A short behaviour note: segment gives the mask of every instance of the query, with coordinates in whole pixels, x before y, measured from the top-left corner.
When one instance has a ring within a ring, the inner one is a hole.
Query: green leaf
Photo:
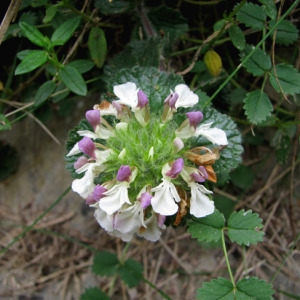
[[[17,67],[15,71],[15,75],[19,75],[27,73],[32,71],[47,62],[48,58],[48,54],[46,51],[40,50],[33,50],[25,57]]]
[[[259,0],[263,5],[262,7],[263,9],[269,17],[273,20],[277,17],[277,10],[276,5],[274,1],[275,0]]]
[[[124,264],[121,264],[119,269],[118,272],[121,278],[129,287],[133,287],[138,285],[140,281],[143,277],[143,269],[142,265],[138,262],[132,259],[127,259]]]
[[[219,195],[214,195],[213,200],[215,204],[216,209],[220,211],[224,216],[226,220],[227,220],[233,211],[236,204],[236,202],[230,199],[225,196]]]
[[[254,124],[258,124],[264,121],[269,116],[270,116],[273,109],[273,107],[268,96],[263,92],[260,90],[256,90],[247,94],[247,96],[244,100],[244,104],[245,114],[246,114],[249,121]]]
[[[92,60],[93,60],[97,67],[101,68],[104,64],[107,53],[107,43],[104,31],[100,28],[96,27],[93,27],[89,33],[88,44],[89,49]]]
[[[235,300],[234,293],[233,294],[234,288],[231,282],[224,278],[220,277],[216,279],[214,279],[210,282],[205,282],[203,283],[203,287],[197,290],[197,299],[202,300]]]
[[[297,27],[289,21],[287,20],[282,20],[278,25],[276,29],[276,40],[275,40],[277,44],[282,44],[287,46],[288,45],[293,44],[298,40],[299,34]],[[272,29],[275,25],[277,20],[272,20],[273,21],[270,21],[269,25]]]
[[[53,93],[56,88],[56,84],[51,80],[44,82],[39,88],[34,98],[34,105],[35,107],[40,106],[43,102],[47,100],[52,93]]]
[[[235,294],[236,298],[236,300],[250,300],[255,299],[264,300],[268,300],[272,299],[272,294],[274,294],[274,291],[271,284],[267,283],[263,280],[261,280],[255,277],[247,277],[249,278],[244,278],[238,282],[237,282],[236,286],[237,290]]]
[[[11,128],[11,124],[9,120],[5,117],[5,115],[0,113],[0,131],[3,130],[10,130]]]
[[[262,7],[255,4],[246,2],[237,13],[237,19],[248,27],[255,29],[260,29],[260,30],[264,29],[266,18],[266,14],[263,8]]]
[[[121,1],[117,0],[113,1],[101,0],[95,0],[95,4],[94,2],[95,7],[99,9],[100,10],[102,14],[106,15],[119,14],[126,12],[130,7],[129,2],[127,1]]]
[[[53,94],[52,101],[53,103],[57,103],[66,98],[67,98],[70,93],[70,91],[61,81],[57,86]]]
[[[76,18],[72,18],[65,22],[60,25],[53,33],[51,37],[51,41],[54,47],[55,46],[59,45],[63,45],[67,42],[79,25],[81,18],[79,17],[74,17]]]
[[[19,25],[24,35],[34,44],[41,47],[46,48],[47,48],[48,45],[43,34],[37,29],[33,26],[29,24],[24,22],[20,22]]]
[[[43,23],[48,23],[53,19],[56,14],[57,10],[57,6],[55,5],[51,5],[47,7],[45,17],[43,19]]]
[[[105,251],[100,251],[102,252],[97,252],[94,257],[92,268],[92,271],[96,274],[101,276],[110,275],[116,275],[119,264],[119,261],[117,255],[113,253]]]
[[[248,246],[250,244],[255,244],[263,240],[264,231],[257,231],[263,227],[262,223],[262,219],[260,219],[257,213],[253,213],[249,210],[245,212],[245,210],[241,210],[238,212],[233,212],[228,220],[228,235],[231,241],[239,244],[240,245],[244,245]]]
[[[209,242],[213,241],[216,242],[220,240],[222,235],[222,231],[225,225],[225,223],[224,216],[217,210],[215,210],[214,213],[203,218],[194,218],[190,221],[188,223],[188,232],[191,233],[192,238],[196,238],[199,241],[204,241]]]
[[[82,76],[77,70],[77,69],[69,65],[66,65],[59,70],[59,74],[62,81],[70,90],[76,94],[83,96],[87,95],[87,87],[85,82]]]
[[[92,61],[85,59],[77,59],[79,60],[75,60],[69,63],[70,66],[75,67],[80,74],[83,74],[89,71],[94,67],[94,63]]]
[[[241,55],[241,61],[243,65],[247,70],[247,71],[255,76],[260,76],[262,75],[267,71],[271,69],[272,65],[270,56],[266,54],[264,50],[260,49],[261,48],[254,49],[254,46],[247,45],[245,49],[241,52],[240,57]],[[246,62],[243,62],[243,59],[250,54],[253,50],[254,50],[254,51],[250,57]]]
[[[251,168],[248,167],[244,165],[240,165],[239,167],[232,172],[231,173],[230,175],[232,183],[243,190],[246,191],[251,187],[254,181],[255,177],[255,175]]]
[[[95,287],[91,288],[87,288],[84,292],[80,297],[80,300],[110,300],[110,298],[101,290]]]
[[[293,66],[284,64],[280,64],[273,67],[273,68],[270,75],[270,82],[271,84],[277,92],[281,92],[281,90],[286,94],[290,94],[292,95],[300,93],[300,74]],[[277,80],[278,82],[279,80],[279,86],[278,84]]]
[[[231,26],[230,26],[228,30],[229,36],[233,44],[237,49],[242,50],[245,48],[245,43],[246,43],[244,34],[240,27],[234,24]]]

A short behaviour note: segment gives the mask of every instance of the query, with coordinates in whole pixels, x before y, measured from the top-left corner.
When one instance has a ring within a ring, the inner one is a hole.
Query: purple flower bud
[[[86,137],[85,137],[80,141],[78,142],[78,146],[80,150],[81,151],[85,154],[93,158],[97,158],[95,156],[95,152],[94,152],[96,148],[94,143],[90,138]]]
[[[117,111],[119,115],[122,111],[123,106],[116,101],[112,101],[113,108],[114,107]]]
[[[80,156],[74,164],[74,168],[77,170],[78,169],[87,163],[88,163],[88,158],[84,157],[86,156],[81,156],[81,158]]]
[[[147,97],[143,91],[141,90],[139,90],[137,94],[138,98],[138,103],[137,107],[142,108],[149,102]]]
[[[202,121],[203,117],[203,115],[201,111],[193,111],[195,112],[190,112],[186,113],[186,117],[187,116],[189,120],[190,126],[195,128],[196,130],[197,125]]]
[[[95,131],[96,126],[100,124],[100,111],[98,110],[88,110],[85,115],[87,120],[93,128]]]
[[[175,179],[181,171],[183,167],[184,163],[184,160],[182,158],[178,158],[173,164],[170,170],[168,171],[167,171],[165,175],[166,175],[172,178],[173,179]]]
[[[204,166],[199,166],[198,171],[197,173],[192,173],[191,176],[193,180],[193,181],[200,182],[204,182],[208,177],[207,171],[206,170]]]
[[[166,216],[158,214],[157,217],[158,225],[159,227],[163,227],[164,223],[166,219]]]
[[[98,184],[98,186],[97,184],[93,192],[93,199],[97,201],[99,201],[104,195],[102,194],[108,190],[104,187]]]
[[[117,174],[117,180],[120,181],[129,181],[129,178],[131,175],[132,174],[129,166],[124,165],[120,167]]]
[[[175,108],[175,104],[179,97],[180,96],[176,93],[174,93],[170,94],[164,101],[164,104],[168,104],[170,108],[173,108],[171,109]]]
[[[151,203],[152,195],[147,192],[145,192],[141,194],[140,200],[142,209],[146,209]]]
[[[89,205],[95,204],[97,201],[93,198],[93,194],[90,194],[86,199],[86,204]]]

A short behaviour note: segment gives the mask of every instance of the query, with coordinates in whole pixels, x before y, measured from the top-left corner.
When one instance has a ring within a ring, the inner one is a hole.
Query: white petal
[[[76,154],[81,153],[81,151],[78,146],[78,143],[76,143],[66,156],[71,156]]]
[[[94,216],[101,227],[105,229],[107,231],[113,231],[114,216],[113,215],[109,215],[105,212],[99,208],[98,207],[95,211]]]
[[[199,218],[202,217],[212,214],[214,211],[214,202],[209,199],[209,197],[205,194],[209,193],[213,193],[212,192],[208,190],[202,185],[201,185],[194,182],[190,184],[191,190],[190,209],[190,213]]]
[[[210,127],[212,123],[207,123],[209,124],[204,124],[198,127],[197,127],[196,131],[194,135],[197,136],[201,135],[202,136],[206,137],[208,140],[215,144],[220,145],[227,145],[228,143],[226,135],[226,133],[222,130],[218,128],[210,128]]]
[[[137,97],[138,90],[135,83],[129,82],[127,82],[127,83],[119,85],[114,86],[114,93],[120,100],[115,101],[117,102],[117,103],[130,106],[132,109],[133,110],[137,107],[138,101],[138,95]]]
[[[185,107],[185,108],[194,106],[194,105],[198,103],[198,96],[190,90],[190,89],[187,85],[183,84],[180,84],[175,87],[175,91],[179,96],[178,100],[176,101],[175,106],[176,108],[181,107]]]
[[[122,182],[120,183],[115,185],[109,190],[104,193],[102,193],[106,196],[102,198],[101,199],[99,203],[99,207],[107,213],[109,214],[113,214],[114,213],[125,203],[131,204],[131,203],[128,197],[128,183],[126,182]]]
[[[94,177],[93,170],[93,166],[90,166],[83,177],[80,179],[75,179],[72,183],[72,190],[77,193],[83,198],[87,198],[89,194],[91,194],[93,191],[95,187],[95,184],[93,183]]]
[[[178,210],[178,205],[174,201],[178,202],[181,200],[178,194],[174,185],[167,179],[163,178],[163,182],[158,186],[152,189],[151,191],[155,193],[152,199],[151,200],[151,204],[154,211],[160,214],[165,216],[174,215]]]
[[[153,212],[150,218],[148,218],[145,222],[146,228],[142,228],[137,234],[139,236],[146,238],[146,239],[154,242],[158,240],[159,239],[161,235],[161,231],[159,225],[158,227],[157,217],[155,213]]]

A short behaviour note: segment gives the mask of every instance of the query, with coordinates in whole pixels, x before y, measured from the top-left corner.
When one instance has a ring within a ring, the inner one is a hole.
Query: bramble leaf
[[[141,264],[135,260],[131,259],[129,259],[125,261],[125,263],[120,265],[118,272],[121,278],[129,287],[133,287],[138,285],[140,281],[143,277],[143,268]]]
[[[246,44],[245,37],[242,30],[241,31],[240,27],[234,24],[233,25],[229,27],[228,31],[230,39],[233,44],[237,49],[242,50],[245,48],[245,42]]]
[[[33,50],[29,52],[29,53],[21,62],[17,67],[15,71],[15,75],[19,75],[31,72],[42,65],[47,62],[48,58],[48,54],[46,51],[42,50]]]
[[[258,0],[263,4],[262,7],[263,9],[269,17],[273,20],[276,18],[277,14],[277,10],[276,5],[274,1],[275,0]]]
[[[47,48],[47,43],[44,36],[38,29],[31,25],[25,22],[20,22],[19,25],[24,35],[34,44],[41,47],[46,48]]]
[[[281,92],[282,90],[285,94],[289,94],[293,95],[296,94],[300,92],[300,73],[291,65],[281,64],[277,64],[279,65],[274,66],[271,72],[270,77],[270,82],[271,84],[277,92]]]
[[[100,28],[96,27],[93,27],[89,33],[88,44],[89,51],[92,59],[96,65],[97,67],[101,68],[104,64],[107,52],[107,43],[104,31]]]
[[[91,288],[87,288],[84,292],[80,297],[80,300],[100,300],[98,299],[105,300],[110,300],[110,298],[101,290],[95,287]]]
[[[192,220],[188,222],[188,232],[191,233],[192,238],[196,238],[199,241],[204,241],[209,242],[213,241],[216,242],[220,240],[222,235],[222,230],[225,225],[225,223],[224,216],[217,210],[215,210],[214,213],[203,218],[192,218]]]
[[[235,299],[234,294],[234,288],[231,282],[224,278],[220,277],[218,278],[213,280],[209,282],[205,282],[203,283],[203,287],[197,290],[197,299],[202,300],[233,300]]]
[[[244,104],[245,114],[246,114],[249,121],[254,124],[258,124],[264,121],[269,116],[270,116],[273,109],[273,107],[268,96],[263,92],[260,90],[256,90],[247,94],[246,98],[244,100]]]
[[[59,74],[62,81],[70,90],[76,94],[83,96],[87,95],[87,87],[85,82],[82,76],[75,67],[68,65],[66,65],[59,70]]]
[[[271,297],[274,292],[273,288],[272,290],[272,285],[266,282],[255,277],[251,277],[249,278],[244,278],[238,282],[237,282],[236,286],[237,290],[235,294],[237,300],[257,299],[262,300],[269,300],[273,298]]]
[[[53,45],[53,46],[64,45],[69,39],[77,28],[81,20],[81,18],[79,17],[74,17],[76,18],[72,18],[61,24],[53,33],[51,37],[51,41]]]
[[[241,61],[243,65],[247,70],[247,71],[255,76],[260,76],[264,74],[267,71],[271,69],[272,65],[270,56],[265,53],[265,51],[259,48],[255,49],[249,45],[247,45],[240,55],[241,57]],[[250,57],[246,62],[243,62],[243,59],[253,51],[254,49],[254,51]]]
[[[56,84],[51,80],[44,82],[39,88],[36,93],[34,99],[34,106],[36,107],[40,105],[49,98],[49,97],[54,91],[56,87]]]
[[[262,223],[262,219],[260,219],[257,213],[254,213],[250,210],[245,212],[245,210],[241,210],[238,212],[233,212],[228,220],[228,235],[231,241],[239,244],[240,245],[244,245],[255,244],[263,239],[264,232],[258,230],[263,227]]]
[[[255,29],[264,29],[266,18],[266,14],[263,8],[262,7],[255,4],[246,2],[237,13],[237,19],[248,27]]]

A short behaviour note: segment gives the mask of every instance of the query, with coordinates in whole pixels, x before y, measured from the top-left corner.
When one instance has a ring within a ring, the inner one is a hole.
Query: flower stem
[[[227,251],[225,241],[224,228],[222,231],[221,241],[222,239],[222,246],[226,262],[226,263],[228,270],[231,282],[234,288],[235,291],[236,287],[235,283],[231,269],[229,260]]]

